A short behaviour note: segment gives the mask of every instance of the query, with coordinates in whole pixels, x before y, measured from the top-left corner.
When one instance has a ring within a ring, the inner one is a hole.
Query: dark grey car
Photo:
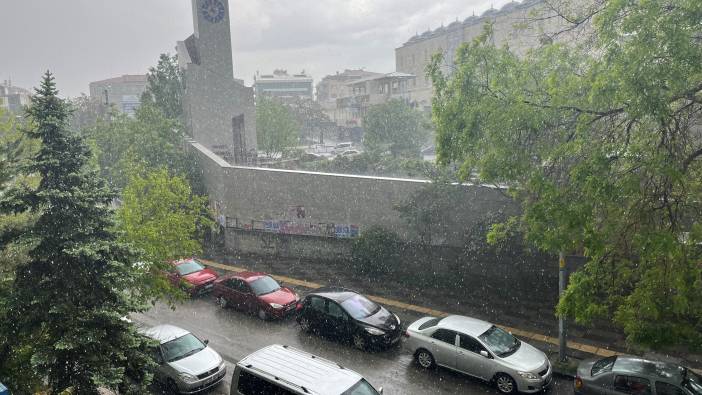
[[[690,369],[676,364],[649,360],[631,356],[614,356],[597,360],[585,360],[579,366],[574,384],[575,394],[620,395],[634,394],[639,395],[702,395],[702,377]]]

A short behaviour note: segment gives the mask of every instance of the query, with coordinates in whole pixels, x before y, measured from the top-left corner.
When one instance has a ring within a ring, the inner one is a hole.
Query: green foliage
[[[177,55],[161,54],[156,67],[151,67],[147,76],[147,86],[142,98],[142,103],[153,105],[160,110],[165,117],[174,120],[182,120],[183,115],[182,98],[185,86],[182,72],[179,66]]]
[[[393,99],[381,104],[372,106],[364,117],[363,124],[365,130],[364,137],[364,144],[367,149],[377,152],[390,151],[394,157],[400,156],[418,157],[421,146],[427,142],[428,132],[422,114],[418,111],[413,109],[402,100],[398,99]]]
[[[423,187],[408,197],[408,199],[395,207],[400,216],[419,237],[421,242],[429,245],[433,244],[432,236],[446,234],[448,225],[455,214],[454,209],[459,203],[462,196],[458,185],[453,183],[446,174],[436,176]]]
[[[295,147],[299,140],[299,135],[300,125],[287,106],[274,98],[265,96],[257,97],[256,106],[256,124],[258,148],[264,152],[270,158],[281,155],[291,148]]]
[[[129,291],[137,287],[139,278],[134,275],[135,252],[130,246],[117,241],[112,229],[112,213],[109,208],[114,196],[89,165],[90,153],[80,137],[68,131],[68,105],[58,98],[52,75],[48,71],[33,99],[27,114],[31,122],[26,131],[29,137],[40,140],[40,147],[32,161],[21,169],[25,175],[37,174],[41,179],[35,190],[16,183],[0,197],[0,212],[36,215],[36,221],[14,241],[30,246],[27,261],[19,263],[8,296],[2,298],[0,324],[3,348],[0,357],[0,371],[44,378],[52,388],[58,390],[73,387],[76,394],[95,394],[98,387],[117,388],[123,381],[128,357],[136,354],[143,355],[141,369],[147,373],[140,384],[145,385],[152,379],[148,371],[154,365],[143,351],[147,342],[131,323],[124,321],[122,317],[145,308],[143,301]],[[25,391],[28,387],[20,387],[15,391]],[[12,369],[21,366],[22,372]],[[14,376],[15,383],[22,379]]]
[[[590,259],[584,269],[573,275],[557,312],[585,324],[597,317],[607,317],[623,329],[631,342],[656,348],[674,345],[699,349],[702,343],[702,256],[697,246],[702,240],[695,228],[702,218],[699,198],[702,194],[702,143],[699,132],[702,103],[702,50],[698,33],[702,3],[695,0],[630,2],[604,1],[600,10],[592,18],[596,35],[591,47],[550,43],[519,58],[506,48],[496,48],[489,42],[490,29],[477,41],[462,46],[457,52],[455,70],[449,78],[440,72],[441,57],[436,57],[429,70],[436,90],[432,114],[437,128],[437,154],[442,163],[460,162],[464,179],[476,171],[481,181],[511,186],[511,194],[522,204],[523,213],[518,219],[493,228],[492,237],[523,231],[526,238],[544,251],[582,253]]]
[[[181,123],[177,120],[168,118],[154,103],[142,103],[134,118],[121,114],[114,114],[111,120],[100,120],[93,126],[80,131],[95,149],[102,176],[109,181],[111,185],[119,189],[125,186],[132,168],[138,163],[149,168],[167,168],[174,173],[186,175],[192,180],[198,180],[196,166],[191,155],[185,150],[184,133]]]
[[[361,236],[354,241],[352,248],[352,261],[355,271],[361,275],[371,275],[386,274],[399,267],[400,263],[400,252],[402,248],[402,242],[398,235],[393,232],[380,227],[371,227],[366,231],[362,232]]]
[[[143,258],[150,262],[166,262],[179,258],[197,255],[202,253],[201,234],[204,229],[212,225],[207,209],[207,198],[195,195],[192,191],[186,179],[180,176],[171,176],[166,169],[147,172],[142,169],[136,171],[130,176],[129,181],[122,194],[122,203],[117,212],[118,226],[123,233],[122,240],[144,250]]]

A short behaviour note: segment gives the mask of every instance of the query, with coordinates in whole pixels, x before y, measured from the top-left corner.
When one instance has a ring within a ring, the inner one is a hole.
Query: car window
[[[440,320],[441,319],[436,318],[432,318],[421,324],[418,328],[420,330],[421,330],[432,327],[436,325],[437,325]]]
[[[685,395],[682,389],[674,385],[668,383],[660,382],[656,382],[655,386],[657,395]]]
[[[460,340],[459,346],[464,349],[472,352],[478,354],[482,351],[487,351],[477,340],[467,335],[459,334],[459,342]]]
[[[328,314],[333,317],[336,318],[344,318],[346,315],[344,311],[337,303],[329,301],[328,306]]]
[[[498,327],[494,325],[478,337],[492,352],[501,357],[506,357],[515,353],[521,345],[520,341],[512,335]]]
[[[206,345],[193,335],[189,333],[188,334],[165,343],[161,345],[163,357],[166,362],[173,362],[185,358],[198,352],[206,347]]]
[[[244,293],[249,293],[250,291],[248,286],[243,280],[239,279],[231,279],[231,285],[230,285],[233,290]]]
[[[284,388],[280,388],[279,386],[255,375],[251,374],[246,371],[242,370],[239,375],[239,380],[237,384],[237,388],[238,392],[244,395],[294,395],[294,393]]]
[[[311,296],[309,299],[308,306],[313,310],[320,312],[324,312],[325,310],[325,302],[322,298]]]
[[[201,265],[194,260],[190,260],[177,265],[176,268],[178,272],[181,276],[185,276],[189,274],[197,272],[206,269]]]
[[[592,375],[595,376],[605,372],[610,372],[612,369],[617,358],[615,355],[611,357],[604,358],[595,362],[592,367],[591,372]]]
[[[256,295],[259,296],[271,293],[276,291],[281,288],[279,284],[272,278],[268,276],[264,276],[250,283],[251,288]]]
[[[342,395],[379,395],[377,391],[364,379],[362,379],[350,389],[343,393]]]
[[[456,332],[444,329],[438,329],[430,336],[433,338],[449,344],[455,345]]]
[[[347,313],[348,312],[354,319],[362,319],[370,316],[376,313],[380,310],[380,306],[374,302],[361,295],[357,294],[342,302],[341,305]]]
[[[651,388],[649,380],[642,378],[630,376],[624,376],[620,375],[615,377],[614,385],[614,389],[620,392],[628,394],[643,395],[651,395]]]

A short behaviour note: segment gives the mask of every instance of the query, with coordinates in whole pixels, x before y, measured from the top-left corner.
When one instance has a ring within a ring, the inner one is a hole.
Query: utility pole
[[[566,324],[565,318],[562,314],[559,318],[559,361],[564,362],[567,360]],[[562,250],[559,253],[559,301],[562,297],[566,287],[566,276],[567,278],[565,259],[565,254]]]

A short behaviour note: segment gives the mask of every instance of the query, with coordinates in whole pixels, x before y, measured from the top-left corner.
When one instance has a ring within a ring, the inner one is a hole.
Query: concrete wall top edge
[[[261,167],[243,166],[232,165],[227,162],[201,144],[190,140],[190,144],[222,168],[280,173],[334,177],[357,179],[377,180],[382,181],[396,181],[425,184],[431,182],[431,180],[374,176],[359,175],[335,173],[328,173],[298,170],[278,169]],[[507,186],[468,183],[452,183],[458,185],[499,190],[508,190]]]

